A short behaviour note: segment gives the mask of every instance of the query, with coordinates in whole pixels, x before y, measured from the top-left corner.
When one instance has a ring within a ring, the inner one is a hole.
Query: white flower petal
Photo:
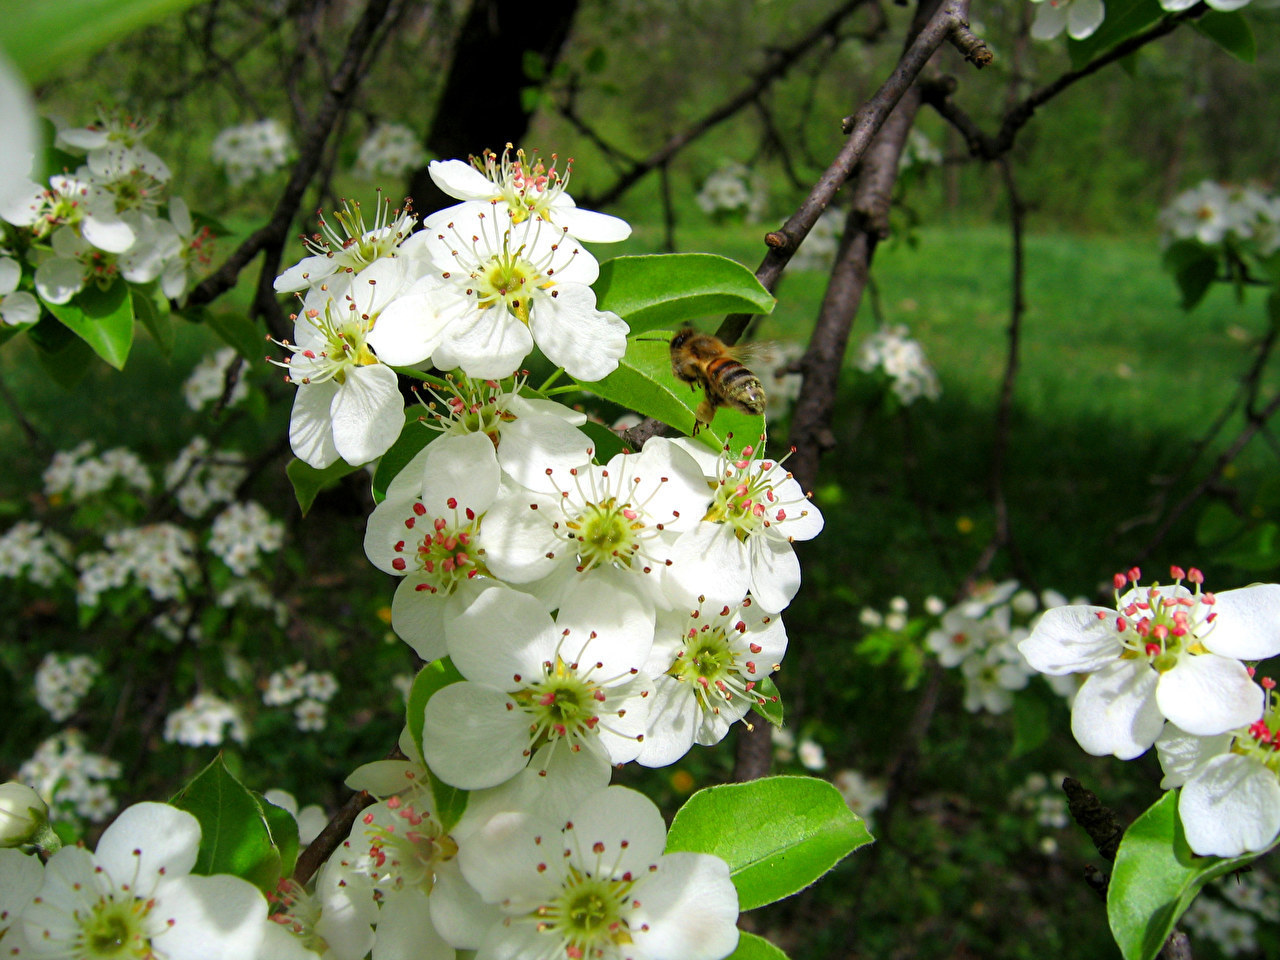
[[[496,456],[503,470],[521,485],[536,489],[537,485],[545,482],[545,470],[549,467],[558,472],[589,464],[594,443],[588,436],[572,424],[558,417],[549,417],[536,412],[529,415],[518,415],[516,420],[502,427]]]
[[[38,302],[34,296],[24,291],[20,291],[0,298],[0,316],[5,324],[16,326],[36,322],[39,318],[40,311]]]
[[[462,949],[474,949],[479,946],[489,928],[501,920],[501,914],[497,907],[485,903],[478,892],[464,879],[457,858],[437,866],[435,882],[429,900],[431,919],[436,929],[449,944]]]
[[[522,753],[528,742],[527,716],[502,691],[466,680],[446,687],[434,694],[427,704],[424,734],[424,757],[434,773],[448,784],[467,790],[496,786],[526,767],[528,760]]]
[[[728,523],[699,522],[696,527],[680,535],[671,550],[672,565],[664,571],[666,594],[690,609],[697,607],[702,596],[709,607],[718,607],[728,604],[737,605],[746,596],[750,583],[750,558],[748,546],[738,539],[734,527]]]
[[[1210,736],[1250,724],[1262,714],[1264,699],[1263,689],[1253,682],[1244,666],[1238,661],[1210,654],[1182,656],[1175,667],[1160,676],[1156,693],[1157,702],[1164,716],[1188,733],[1199,736]]]
[[[247,881],[228,875],[184,876],[166,879],[156,893],[166,926],[151,935],[158,954],[169,960],[241,960],[255,955],[264,936],[267,919],[267,903],[261,893]]]
[[[1115,630],[1116,611],[1100,607],[1077,605],[1052,608],[1043,614],[1029,637],[1018,644],[1018,649],[1029,664],[1039,672],[1054,676],[1070,673],[1096,671],[1116,660],[1124,650]]]
[[[292,411],[290,423],[290,444],[294,455],[316,469],[323,469],[341,458],[334,441],[331,415],[330,411],[339,388],[333,381],[319,383],[299,384]]]
[[[16,289],[21,278],[21,268],[17,261],[10,257],[0,257],[0,297],[11,293]]]
[[[1090,675],[1078,693],[1072,707],[1072,732],[1083,749],[1096,756],[1114,755],[1120,759],[1133,759],[1148,750],[1161,731],[1164,719],[1155,698],[1158,675],[1145,660],[1118,660]]]
[[[1280,584],[1258,584],[1248,587],[1225,591],[1216,595],[1212,611],[1216,615],[1211,628],[1202,641],[1206,648],[1219,655],[1244,660],[1261,660],[1280,654]]]
[[[201,836],[200,824],[191,814],[166,804],[146,802],[132,805],[124,810],[103,834],[96,848],[95,859],[117,883],[127,878],[130,883],[136,882],[137,896],[147,897],[162,876],[180,876],[189,873],[196,862]]]
[[[487,510],[497,496],[501,474],[492,441],[486,433],[472,433],[456,436],[444,436],[429,445],[423,468],[422,478],[423,502],[430,516],[448,516],[452,509],[447,503],[452,497],[460,505],[480,514]]]
[[[373,945],[373,960],[453,960],[456,951],[439,935],[432,923],[429,898],[418,888],[410,888],[386,897],[379,913],[376,939]]]
[[[484,379],[500,379],[511,375],[533,348],[533,339],[527,326],[498,306],[483,312],[483,316],[464,331],[454,333],[454,326],[450,327],[449,335],[441,345],[468,376]]]
[[[1075,40],[1082,40],[1093,34],[1102,23],[1105,17],[1105,10],[1102,0],[1071,0],[1067,12],[1068,35]]]
[[[496,185],[468,163],[457,159],[440,161],[431,161],[428,165],[428,173],[437,186],[446,194],[459,199],[476,201],[489,200],[499,195]]]
[[[448,328],[452,315],[442,310],[439,293],[407,293],[393,301],[380,313],[367,341],[382,362],[398,366],[411,366],[429,359]]]
[[[54,304],[66,304],[83,288],[85,281],[84,269],[78,261],[60,257],[56,257],[43,263],[37,268],[34,278],[35,288],[44,301]]]
[[[570,863],[584,872],[600,875],[601,864],[606,864],[615,878],[629,872],[640,877],[661,857],[666,841],[667,830],[658,807],[641,792],[622,786],[611,786],[588,797],[576,808],[571,818],[574,838],[565,837],[564,846],[573,851],[568,858]]]
[[[1233,735],[1228,733],[1210,737],[1202,737],[1189,734],[1172,723],[1167,723],[1155,745],[1164,775],[1160,785],[1163,790],[1173,789],[1181,786],[1194,775],[1198,768],[1212,758],[1227,751],[1233,739]]]
[[[748,541],[751,595],[764,610],[780,613],[791,601],[800,587],[801,575],[799,562],[790,543],[756,535]]]
[[[549,652],[552,657],[561,632],[538,600],[502,584],[492,584],[485,587],[464,611],[447,619],[445,625],[448,648],[454,664],[465,678],[513,692],[541,678],[540,665]]]
[[[690,684],[667,676],[659,676],[655,683],[645,739],[636,760],[645,767],[661,767],[676,762],[692,748],[702,715]]]
[[[552,362],[577,379],[590,382],[599,380],[616,370],[621,357],[626,353],[628,325],[614,313],[597,310],[595,292],[587,285],[561,282],[556,284],[550,297],[544,297],[536,301],[530,317],[530,326],[534,342]]]
[[[555,625],[560,652],[567,660],[595,665],[596,676],[613,677],[643,666],[652,647],[654,634],[654,612],[651,606],[632,593],[606,581],[580,578],[569,587],[562,600]]]
[[[113,253],[125,253],[136,243],[136,233],[127,223],[113,216],[100,214],[90,216],[85,216],[81,223],[81,228],[84,239],[98,249]]]
[[[1183,786],[1179,800],[1179,812],[1189,845],[1196,854],[1224,857],[1238,856],[1248,851],[1259,851],[1268,846],[1280,830],[1280,787],[1273,772],[1249,757],[1226,753],[1209,761],[1197,776]]]
[[[331,411],[334,445],[340,455],[349,464],[360,465],[378,458],[394,444],[404,426],[404,400],[399,392],[397,375],[391,368],[381,364],[351,368],[347,372],[346,381],[338,390],[331,403]]]
[[[584,242],[617,242],[627,239],[631,233],[631,225],[620,218],[605,214],[557,204],[552,210],[552,218],[557,225],[567,228],[570,235]]]
[[[1038,7],[1030,32],[1032,37],[1039,40],[1053,40],[1066,29],[1068,12],[1067,7],[1051,2],[1041,2]]]
[[[635,945],[643,956],[651,958],[679,958],[683,960],[719,960],[733,952],[738,942],[738,898],[726,863],[718,857],[698,853],[676,852],[659,858],[657,871],[647,875],[635,888],[635,898],[641,903],[631,915],[630,924]]]

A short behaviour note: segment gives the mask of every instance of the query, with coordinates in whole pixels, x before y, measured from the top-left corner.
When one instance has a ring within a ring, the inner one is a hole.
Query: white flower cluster
[[[1189,846],[1195,853],[1228,857],[1266,848],[1280,832],[1280,715],[1270,677],[1255,682],[1250,664],[1280,653],[1280,585],[1262,584],[1215,594],[1203,590],[1203,573],[1174,567],[1169,585],[1139,586],[1140,570],[1115,575],[1115,609],[1086,605],[1061,606],[1047,611],[1019,648],[1031,665],[1049,675],[1085,674],[1072,706],[1072,731],[1079,744],[1092,755],[1134,759],[1155,745],[1165,774],[1163,788],[1181,788],[1178,808]]]
[[[278,598],[264,582],[253,578],[245,578],[233,582],[221,591],[215,601],[221,607],[228,608],[243,604],[249,607],[271,612],[273,621],[282,629],[289,621],[290,614],[288,604]]]
[[[1059,829],[1067,827],[1071,821],[1066,797],[1060,787],[1067,774],[1056,772],[1048,776],[1037,772],[1029,775],[1024,783],[1009,794],[1009,803],[1014,810],[1030,815],[1036,824],[1047,829]]]
[[[65,845],[46,862],[13,849],[0,849],[0,934],[6,956],[39,960],[70,958],[99,960],[109,956],[147,957],[162,960],[192,956],[253,960],[318,960],[318,954],[296,947],[290,936],[268,918],[268,902],[251,883],[232,875],[192,875],[200,851],[201,827],[193,815],[162,803],[140,803],[126,809],[103,833],[93,854],[81,845]]]
[[[1026,627],[1013,625],[1014,606],[1013,597],[1018,597],[1019,613],[1026,615],[1036,610],[1036,598],[1027,591],[1018,591],[1017,581],[1008,581],[990,588],[945,611],[938,627],[927,634],[925,643],[944,667],[959,667],[965,682],[964,708],[970,712],[985,711],[996,714],[1005,712],[1013,706],[1012,692],[1025,688],[1034,672],[1020,654],[1017,645],[1028,633]]]
[[[308,671],[305,662],[299,662],[269,675],[267,686],[263,693],[263,703],[269,706],[280,706],[294,704],[295,724],[300,731],[322,731],[327,724],[327,704],[338,691],[339,685],[332,673]]]
[[[285,166],[296,154],[292,138],[284,126],[274,118],[230,127],[219,132],[210,146],[210,159],[218,166],[222,168],[232,186],[239,186],[259,177],[269,175]]]
[[[943,155],[925,133],[914,126],[910,131],[899,160],[899,172],[912,168],[920,168],[941,166],[944,161]]]
[[[28,230],[39,243],[33,283],[41,299],[52,304],[66,304],[90,282],[106,287],[120,277],[135,284],[158,281],[165,296],[176,300],[186,291],[191,273],[208,265],[210,233],[206,228],[196,231],[185,203],[178,197],[169,198],[165,217],[160,213],[170,172],[166,165],[140,142],[151,127],[132,118],[105,114],[88,127],[60,129],[55,143],[68,152],[85,154],[85,162],[74,173],[51,176],[47,187],[29,181],[19,198],[0,209],[0,219]],[[5,316],[7,324],[37,319],[24,299],[19,313]],[[12,267],[1,266],[0,288],[14,280]]]
[[[248,467],[242,455],[233,451],[212,451],[208,440],[197,434],[166,468],[164,474],[164,488],[173,497],[184,514],[192,518],[203,517],[214,505],[233,502],[238,487],[248,475]]]
[[[196,366],[181,388],[187,404],[192,410],[198,411],[206,404],[220,399],[225,391],[228,372],[233,363],[237,362],[239,355],[232,347],[225,347],[205,356]],[[243,368],[225,404],[228,408],[236,405],[249,394]]]
[[[1180,194],[1159,215],[1158,220],[1165,232],[1165,242],[1190,238],[1209,246],[1224,244],[1247,247],[1262,257],[1271,256],[1280,246],[1280,195],[1270,194],[1257,187],[1227,185],[1207,180]]]
[[[436,690],[425,706],[421,743],[402,737],[406,761],[369,763],[347,781],[387,800],[367,810],[333,868],[351,891],[364,885],[380,894],[375,942],[440,943],[442,951],[478,949],[481,956],[588,956],[606,960],[719,960],[736,945],[737,898],[724,861],[704,854],[662,854],[666,829],[653,802],[626,788],[608,786],[612,766],[634,761],[651,768],[673,764],[696,744],[718,744],[733,723],[772,700],[767,677],[779,667],[788,643],[780,615],[801,584],[793,542],[816,536],[824,519],[782,465],[746,446],[713,453],[695,439],[651,438],[641,451],[598,462],[581,414],[554,403],[521,397],[516,384],[460,376],[434,407],[436,436],[394,479],[368,521],[364,548],[373,564],[401,579],[392,606],[392,628],[427,661],[447,656],[463,679]],[[447,834],[438,823],[427,784],[431,777],[471,794],[463,820]],[[814,769],[826,765],[817,742],[804,742],[799,760]],[[277,686],[299,686],[299,669]]]
[[[209,550],[221,559],[234,574],[243,577],[258,566],[266,554],[276,552],[283,545],[284,523],[271,517],[256,500],[230,504],[213,522],[207,546]]]
[[[879,781],[868,778],[859,771],[851,769],[844,769],[837,772],[832,780],[850,810],[863,819],[869,829],[873,829],[874,812],[884,807],[887,797],[885,786]]]
[[[22,274],[21,264],[11,257],[0,257],[0,323],[12,326],[34,323],[39,319],[39,303],[33,295],[25,291],[18,290]]]
[[[144,496],[151,491],[153,480],[145,465],[137,455],[125,448],[112,448],[94,457],[95,445],[89,440],[68,451],[57,451],[43,475],[45,494],[51,498],[67,498],[76,504],[89,497],[111,489],[117,483],[125,489]]]
[[[828,208],[820,216],[788,264],[788,269],[796,271],[826,271],[830,270],[837,252],[845,221],[845,213],[837,208]]]
[[[749,222],[754,222],[765,214],[768,203],[767,185],[764,179],[740,163],[731,162],[724,165],[707,177],[694,201],[706,213],[712,215],[739,214]]]
[[[212,694],[199,693],[183,706],[169,714],[165,721],[163,737],[165,741],[194,747],[205,746],[219,746],[228,738],[238,743],[244,743],[247,737],[247,728],[240,711],[236,706]]]
[[[49,652],[42,660],[36,672],[34,682],[36,700],[42,708],[46,710],[55,721],[64,721],[75,712],[80,701],[89,690],[101,667],[94,658],[84,655],[66,655]]]
[[[1103,22],[1105,15],[1103,0],[1032,0],[1037,6],[1036,15],[1031,28],[1031,36],[1040,40],[1053,40],[1065,30],[1072,39],[1081,40],[1093,34]]]
[[[628,326],[616,315],[598,310],[591,284],[599,274],[598,263],[581,241],[613,242],[629,236],[630,226],[616,218],[577,208],[564,189],[568,177],[518,153],[498,156],[488,153],[476,169],[458,160],[430,163],[429,172],[441,190],[464,201],[430,216],[417,233],[409,234],[416,218],[381,201],[372,227],[368,227],[356,203],[337,213],[338,228],[321,221],[322,233],[307,241],[311,254],[275,280],[276,290],[299,293],[303,307],[295,319],[294,342],[282,344],[292,355],[282,362],[298,390],[289,427],[294,455],[319,469],[342,459],[356,466],[380,457],[399,436],[405,417],[394,366],[432,365],[482,379],[512,376],[534,347],[578,380],[596,381],[613,371],[626,350]]]
[[[105,550],[82,554],[76,560],[80,572],[78,584],[78,604],[87,607],[96,606],[102,593],[110,589],[120,588],[133,581],[146,588],[152,598],[159,601],[182,598],[199,577],[199,568],[196,558],[196,539],[190,531],[169,523],[160,523],[139,527],[111,530],[103,538]]]
[[[72,552],[71,544],[62,536],[52,531],[44,530],[38,522],[21,520],[0,536],[0,578],[25,579],[40,587],[51,587],[68,568]]]
[[[117,803],[107,782],[121,777],[121,768],[118,762],[86,750],[80,732],[68,729],[45,740],[37,748],[33,756],[21,765],[17,778],[32,787],[49,804],[51,820],[64,820],[80,817],[95,822],[102,822],[115,811]]]
[[[902,405],[907,406],[922,397],[934,402],[940,397],[941,389],[937,374],[927,359],[920,343],[911,337],[906,325],[885,325],[865,340],[858,353],[855,364],[858,369],[866,373],[876,373],[887,378],[889,389]]]
[[[424,165],[427,160],[427,156],[419,141],[418,135],[410,128],[402,124],[379,123],[359,147],[355,168],[356,175],[371,180],[382,178],[400,178]]]

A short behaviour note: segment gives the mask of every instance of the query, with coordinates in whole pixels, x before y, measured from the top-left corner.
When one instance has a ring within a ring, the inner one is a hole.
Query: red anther
[[[1146,654],[1150,656],[1158,656],[1162,651],[1161,647],[1158,643],[1150,642],[1146,644],[1144,649]]]
[[[469,546],[471,541],[470,534],[464,531],[458,534],[457,537],[458,542],[465,546]]]
[[[1100,611],[1096,611],[1094,615],[1097,619],[1101,620],[1105,619],[1107,615],[1106,611]]]
[[[545,472],[547,476],[551,476],[553,472],[552,468],[546,468]]]
[[[597,854],[603,854],[605,851],[605,846],[602,842],[598,841],[592,845],[592,851]]]
[[[469,522],[475,520],[475,514],[471,508],[466,508],[465,515]]]
[[[746,668],[748,673],[755,674],[756,670],[756,664],[752,661],[746,661],[744,665]]]
[[[593,731],[599,722],[599,718],[594,716],[587,718],[584,722],[584,726]],[[624,712],[620,710],[619,714],[620,718]]]
[[[543,694],[538,700],[539,706],[549,706],[555,703],[556,697],[554,690]]]
[[[446,504],[449,509],[456,509],[458,505],[458,501],[454,497],[450,497],[446,500]]]
[[[1204,579],[1203,573],[1197,568],[1193,567],[1189,569],[1187,576],[1188,581],[1195,584],[1202,584]]]
[[[630,521],[635,521],[639,514],[634,510],[625,507],[621,512],[624,517]]]
[[[729,614],[730,610],[729,606],[725,605],[720,612],[719,616],[726,616]]]
[[[464,565],[470,562],[469,556],[464,552],[461,551],[455,554],[455,561],[459,566]]]
[[[444,530],[447,526],[447,522],[442,518],[436,518],[433,525],[435,531],[440,532]]]
[[[1276,681],[1270,677],[1263,677],[1259,682],[1262,687],[1266,690],[1273,690],[1276,686]]]
[[[1184,570],[1180,566],[1173,565],[1170,569],[1170,577],[1175,580],[1180,580],[1184,579],[1186,575]]]
[[[1255,675],[1256,667],[1252,666],[1248,666],[1246,669],[1248,674],[1251,678]]]
[[[405,548],[405,541],[402,540],[397,542],[393,548],[395,552],[402,552]]]
[[[786,519],[786,511],[783,509],[779,509],[775,517],[776,521],[781,522]]]
[[[1131,568],[1127,572],[1128,580],[1136,584],[1141,577],[1141,572],[1139,567],[1136,566]]]
[[[415,585],[415,592],[419,592],[428,591],[434,593],[435,589],[431,585],[423,583]]]
[[[754,654],[759,654],[762,650],[762,646],[752,642],[749,646],[749,650]]]
[[[1122,573],[1116,573],[1113,578],[1113,584],[1117,590],[1123,589],[1127,582],[1126,576]]]
[[[433,561],[429,559],[424,560],[424,567],[428,573],[435,573],[435,565]]]
[[[1216,597],[1214,593],[1206,591],[1201,594],[1200,602],[1206,605],[1212,605],[1216,603]]]
[[[412,509],[415,514],[419,517],[425,515],[427,511],[425,505],[418,501],[413,504]]]
[[[1217,615],[1216,611],[1207,615],[1205,619],[1205,623],[1211,623],[1215,621],[1218,615]]]
[[[1251,736],[1256,740],[1263,743],[1271,743],[1273,736],[1272,732],[1264,721],[1259,720],[1251,724],[1248,730]]]
[[[593,698],[597,701],[602,703],[606,701],[606,695],[603,690],[597,689],[593,694]]]
[[[750,458],[754,454],[754,450],[752,446],[748,445],[742,449],[742,456],[745,458]]]
[[[453,558],[447,558],[442,561],[441,566],[443,570],[447,573],[453,572],[456,566],[455,562]]]
[[[1116,619],[1116,628],[1118,632],[1124,632],[1127,628],[1128,622],[1123,616],[1118,616]]]
[[[402,557],[393,558],[392,564],[393,568],[397,570],[402,571],[406,569],[406,561]]]

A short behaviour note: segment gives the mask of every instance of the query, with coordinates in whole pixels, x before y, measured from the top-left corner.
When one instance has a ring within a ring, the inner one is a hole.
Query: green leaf
[[[405,425],[396,441],[381,457],[373,478],[372,491],[375,503],[381,503],[385,498],[390,484],[403,468],[431,441],[441,436],[440,431],[429,429],[421,423],[424,412],[420,405],[412,404],[405,409]]]
[[[669,344],[671,333],[667,331],[650,331],[644,336],[631,338],[628,349],[617,370],[600,381],[589,384],[580,384],[581,388],[645,416],[651,416],[687,434],[692,434],[696,419],[694,409],[701,403],[703,395],[701,388],[690,389],[689,385],[677,380],[671,370]],[[716,412],[712,425],[697,434],[715,451],[721,448],[730,433],[739,447],[742,443],[756,443],[765,430],[764,416],[746,414],[734,408],[722,407]]]
[[[748,268],[730,259],[710,254],[691,254],[668,254],[615,258],[601,264],[599,277],[594,284],[599,309],[614,312],[627,321],[633,334],[682,323],[694,317],[728,313],[770,313],[776,301]]]
[[[711,787],[694,794],[676,814],[668,834],[667,851],[690,851],[717,855],[727,862],[744,911],[777,901],[809,886],[855,849],[873,841],[862,820],[850,811],[836,788],[825,781],[807,777],[772,777],[749,782]]]
[[[768,940],[745,931],[740,931],[738,946],[726,960],[787,960],[787,955],[779,948]]]
[[[1107,907],[1111,930],[1125,960],[1151,960],[1158,954],[1174,925],[1206,882],[1238,869],[1256,858],[1259,853],[1228,859],[1195,856],[1188,847],[1177,811],[1178,791],[1169,791],[1130,825],[1120,843],[1108,888]]]
[[[291,875],[295,867],[300,845],[297,821],[289,811],[273,804],[258,792],[252,792],[262,810],[273,842],[279,851],[281,858],[281,876]]]
[[[1199,33],[1216,43],[1233,56],[1246,63],[1253,63],[1256,58],[1256,45],[1254,35],[1247,19],[1238,11],[1217,11],[1211,9],[1199,18],[1188,22]]]
[[[578,428],[588,435],[593,442],[595,459],[601,464],[605,463],[615,455],[629,449],[620,436],[604,425],[593,421],[588,421]]]
[[[36,355],[42,367],[52,380],[65,389],[72,389],[83,379],[94,356],[92,349],[66,327],[50,317],[42,317],[29,331],[29,336],[38,349]]]
[[[1099,28],[1090,36],[1080,41],[1068,39],[1067,46],[1072,65],[1077,70],[1114,46],[1147,28],[1162,18],[1167,13],[1156,0],[1108,0],[1106,7],[1106,18]]]
[[[465,812],[469,797],[469,792],[446,784],[428,769],[437,818],[446,833],[452,830],[460,820]]]
[[[192,872],[201,875],[224,873],[241,877],[265,892],[274,892],[277,882],[283,874],[284,854],[274,837],[267,816],[257,797],[232,776],[219,755],[171,800],[173,805],[192,814],[200,823],[202,835],[198,858]]]
[[[1217,277],[1219,264],[1217,252],[1195,240],[1186,239],[1173,242],[1165,252],[1163,258],[1164,266],[1173,273],[1183,297],[1182,306],[1184,310],[1191,310],[1202,300]]]
[[[317,469],[302,461],[295,458],[286,466],[286,473],[293,486],[296,499],[304,516],[308,513],[316,497],[322,490],[335,486],[341,478],[361,468],[357,466],[353,466],[340,459],[322,470]]]
[[[423,752],[422,741],[426,705],[432,695],[440,689],[464,679],[448,657],[428,663],[418,674],[411,689],[406,709],[406,721],[411,736],[420,754]]]
[[[117,369],[123,369],[133,341],[134,327],[133,303],[127,282],[120,279],[104,290],[91,283],[67,304],[51,304],[44,301],[44,306],[62,323],[85,342],[107,363]]]
[[[0,5],[0,16],[5,24],[3,47],[32,84],[55,75],[62,69],[83,63],[86,57],[109,42],[149,23],[171,15],[193,4],[197,0],[56,0],[52,2],[31,3],[24,0],[4,0]]]
[[[134,285],[131,292],[134,314],[152,336],[164,355],[171,355],[176,338],[172,317],[166,300],[158,292],[157,284]]]
[[[755,692],[765,699],[765,703],[756,702],[752,709],[774,727],[782,728],[784,711],[780,693],[771,677],[766,677],[756,683]]]

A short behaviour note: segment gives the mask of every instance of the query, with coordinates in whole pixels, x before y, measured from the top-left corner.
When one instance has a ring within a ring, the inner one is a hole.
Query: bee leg
[[[695,411],[695,423],[693,435],[696,435],[703,426],[709,426],[715,414],[716,406],[707,399],[704,398]]]

